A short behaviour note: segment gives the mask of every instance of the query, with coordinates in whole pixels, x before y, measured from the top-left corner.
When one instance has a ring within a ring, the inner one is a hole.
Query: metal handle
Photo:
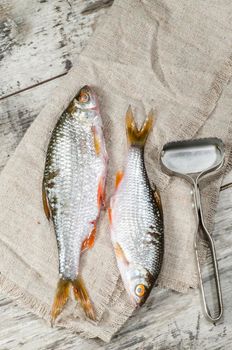
[[[194,246],[198,270],[200,283],[200,287],[201,291],[205,314],[209,321],[213,322],[217,322],[222,316],[223,312],[223,305],[221,288],[217,260],[215,247],[214,242],[212,237],[208,231],[204,223],[202,208],[201,204],[199,188],[196,182],[194,185],[195,192],[194,190],[195,205],[198,221],[198,228],[201,227],[210,249],[213,264],[215,284],[217,295],[218,310],[217,315],[212,315],[209,308],[207,303],[202,275],[202,271],[197,246],[198,231],[197,229]]]

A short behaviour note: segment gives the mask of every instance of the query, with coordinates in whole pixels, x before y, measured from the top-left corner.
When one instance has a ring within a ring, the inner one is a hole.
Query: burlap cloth
[[[107,199],[112,194],[115,172],[121,168],[127,147],[124,126],[124,116],[129,103],[133,106],[138,122],[142,121],[150,108],[154,108],[157,119],[146,148],[146,164],[151,182],[156,184],[161,191],[164,211],[165,229],[165,251],[163,267],[159,280],[161,286],[185,292],[191,287],[197,287],[197,279],[193,248],[195,224],[191,201],[190,187],[182,179],[171,179],[160,171],[159,157],[163,144],[169,141],[195,137],[216,136],[222,138],[226,146],[226,162],[224,169],[231,167],[231,110],[232,104],[230,78],[232,73],[231,56],[232,29],[231,25],[232,5],[230,1],[200,0],[183,1],[163,0],[116,0],[111,9],[80,56],[76,65],[62,81],[58,89],[52,92],[46,106],[29,129],[12,157],[2,172],[0,179],[0,289],[15,298],[17,302],[43,318],[48,319],[58,277],[57,247],[54,233],[43,212],[41,197],[41,185],[46,151],[51,131],[61,113],[82,85],[91,84],[99,96],[107,146],[110,159],[107,183]],[[96,243],[93,249],[82,256],[82,274],[97,311],[98,319],[96,323],[86,320],[74,301],[70,301],[58,321],[59,325],[81,332],[86,337],[99,337],[108,342],[133,311],[121,282],[111,245],[106,214],[102,212]],[[203,190],[204,211],[208,227],[212,229],[219,188],[222,176],[210,182]]]

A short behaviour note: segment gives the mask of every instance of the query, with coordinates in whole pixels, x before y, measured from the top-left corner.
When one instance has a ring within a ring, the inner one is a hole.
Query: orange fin
[[[81,252],[85,251],[87,249],[91,249],[93,246],[95,241],[96,235],[96,224],[94,224],[94,227],[91,233],[88,238],[85,239],[82,244]]]
[[[95,321],[96,319],[95,311],[94,311],[91,300],[90,299],[88,293],[86,289],[83,281],[81,277],[79,277],[73,281],[72,282],[74,295],[76,300],[80,301],[82,307],[87,317]]]
[[[120,244],[117,241],[115,245],[114,244],[114,249],[116,257],[123,261],[127,266],[129,263]]]
[[[142,147],[145,145],[148,135],[152,128],[153,124],[154,117],[153,116],[153,110],[150,111],[148,115],[141,128],[139,130],[138,128],[135,122],[135,121],[131,107],[132,106],[129,106],[126,115],[126,126],[128,142],[133,146]]]
[[[55,298],[53,304],[51,311],[51,325],[53,325],[55,320],[57,317],[61,312],[68,299],[69,295],[70,285],[70,281],[62,279],[61,278],[58,282]]]
[[[125,174],[121,171],[118,171],[116,174],[115,184],[115,188],[117,189],[124,175]]]
[[[112,210],[109,206],[108,211],[108,216],[110,224],[112,224]]]
[[[95,150],[97,155],[99,155],[101,151],[101,142],[99,136],[97,134],[95,126],[94,128],[93,126],[92,131],[93,131],[94,143]]]
[[[97,201],[99,210],[100,210],[101,206],[105,207],[105,181],[103,177],[101,177],[98,185],[98,190]]]
[[[49,221],[51,217],[51,211],[47,197],[44,184],[43,182],[42,187],[42,198],[44,211],[46,216]]]
[[[161,197],[159,191],[158,192],[157,187],[154,192],[154,196],[155,200],[160,212],[161,216],[162,218],[163,216],[163,210],[162,206]]]

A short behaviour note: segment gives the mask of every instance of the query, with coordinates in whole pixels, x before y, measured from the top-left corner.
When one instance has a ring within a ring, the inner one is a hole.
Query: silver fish
[[[163,253],[164,242],[162,209],[160,197],[157,191],[153,191],[149,182],[144,162],[144,146],[148,135],[153,125],[153,116],[151,111],[140,130],[137,128],[131,108],[130,106],[126,115],[126,125],[128,140],[130,145],[126,159],[124,172],[118,172],[116,176],[116,189],[114,194],[111,199],[109,211],[109,217],[111,225],[111,237],[115,252],[118,265],[124,285],[132,302],[136,307],[143,304],[146,300],[157,278],[161,268]]]
[[[58,247],[60,279],[58,283],[56,294],[51,312],[52,323],[60,313],[68,299],[70,289],[72,285],[75,298],[79,300],[87,316],[95,320],[95,313],[82,279],[79,273],[79,263],[81,252],[93,246],[96,232],[96,224],[104,197],[104,192],[107,162],[107,154],[102,129],[102,124],[96,95],[90,87],[84,86],[63,113],[53,131],[47,151],[43,183],[43,202],[46,215],[53,221]]]

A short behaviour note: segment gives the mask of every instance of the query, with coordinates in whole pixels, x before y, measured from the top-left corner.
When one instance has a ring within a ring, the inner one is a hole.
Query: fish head
[[[132,303],[136,308],[144,304],[144,303],[149,295],[154,282],[153,276],[151,274],[148,270],[140,265],[132,264],[130,263],[123,269],[122,276],[123,281]]]
[[[74,99],[75,106],[79,109],[84,111],[89,110],[98,110],[98,102],[97,97],[95,93],[92,88],[87,85],[83,86],[77,94]]]

